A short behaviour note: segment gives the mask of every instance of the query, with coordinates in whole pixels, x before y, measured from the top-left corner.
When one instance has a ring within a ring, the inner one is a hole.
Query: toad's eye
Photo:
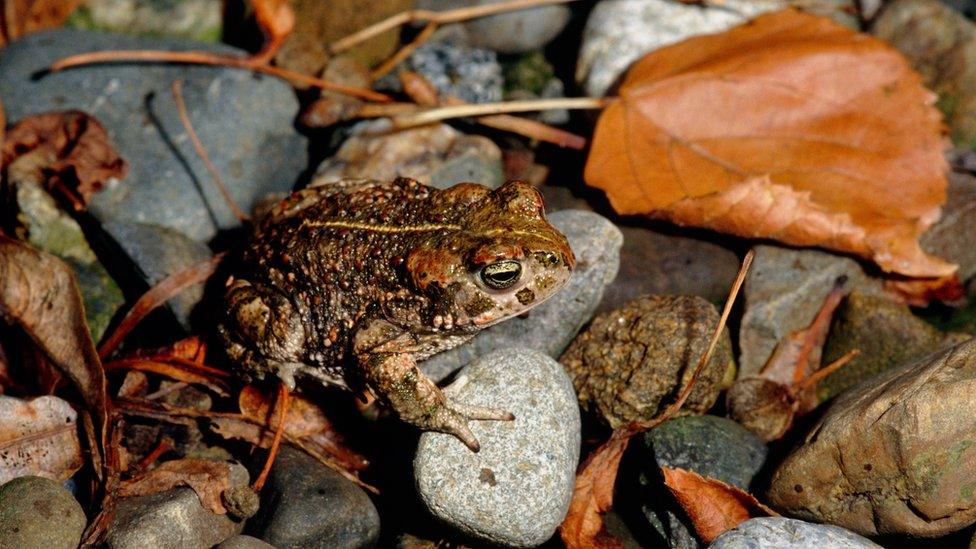
[[[489,264],[482,268],[480,275],[481,279],[486,286],[493,289],[499,290],[508,288],[512,286],[519,280],[522,270],[522,266],[518,261],[510,260],[505,260]]]

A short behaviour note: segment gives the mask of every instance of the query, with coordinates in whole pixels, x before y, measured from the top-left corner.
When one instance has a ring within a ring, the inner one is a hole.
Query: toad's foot
[[[367,366],[366,371],[367,380],[375,392],[390,405],[401,419],[421,429],[442,432],[455,436],[470,449],[476,453],[481,446],[466,423],[470,420],[513,420],[514,416],[506,411],[485,407],[461,404],[448,400],[439,388],[417,368],[415,361],[407,354],[380,353],[366,357],[360,363]]]

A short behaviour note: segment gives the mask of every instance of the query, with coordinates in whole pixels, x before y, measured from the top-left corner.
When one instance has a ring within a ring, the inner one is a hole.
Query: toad
[[[527,183],[509,182],[495,190],[465,182],[442,191],[402,177],[392,182],[348,180],[298,191],[274,207],[257,225],[254,239],[243,255],[241,266],[228,283],[225,314],[218,328],[229,356],[248,379],[275,375],[291,390],[299,377],[353,389],[369,388],[403,420],[420,428],[452,434],[475,452],[480,446],[468,425],[468,420],[512,420],[509,412],[450,401],[417,366],[417,362],[470,340],[480,330],[529,310],[557,292],[569,280],[575,259],[565,237],[546,221],[542,196]]]

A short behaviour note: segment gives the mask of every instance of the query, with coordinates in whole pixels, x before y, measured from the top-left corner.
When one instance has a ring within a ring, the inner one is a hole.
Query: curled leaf
[[[602,515],[612,506],[614,486],[621,459],[630,439],[637,432],[624,429],[617,429],[608,441],[594,451],[587,460],[577,477],[571,502],[567,515],[560,527],[560,536],[568,549],[591,548],[605,549],[622,547],[621,543],[605,531]]]
[[[68,478],[83,465],[77,422],[77,414],[68,403],[54,396],[44,396],[28,401],[6,396],[0,396],[0,484],[21,476],[32,475],[61,480]]]
[[[620,98],[601,113],[585,172],[586,182],[605,191],[615,209],[622,214],[640,214],[752,238],[771,238],[795,245],[822,247],[869,258],[886,271],[914,277],[944,277],[954,273],[956,266],[923,253],[917,238],[938,219],[946,191],[943,127],[934,100],[902,56],[880,41],[823,18],[785,9],[722,33],[697,37],[649,53],[630,69],[620,89]]]
[[[709,543],[724,532],[751,518],[769,516],[777,516],[776,512],[764,505],[747,492],[737,487],[713,478],[701,476],[697,473],[678,468],[661,467],[665,483],[690,519],[698,535],[705,543]]]
[[[122,483],[118,495],[122,497],[143,496],[162,492],[180,486],[187,486],[194,490],[203,506],[217,514],[226,514],[227,510],[222,501],[221,494],[231,486],[231,470],[227,463],[201,459],[186,458],[164,462],[146,474]]]
[[[84,209],[93,194],[99,190],[112,178],[123,179],[127,170],[126,162],[118,155],[104,127],[94,118],[80,111],[65,111],[48,113],[26,117],[13,126],[8,133],[2,149],[2,165],[7,166],[15,159],[26,154],[34,155],[34,166],[42,172],[42,179],[50,191],[63,196],[78,210]]]

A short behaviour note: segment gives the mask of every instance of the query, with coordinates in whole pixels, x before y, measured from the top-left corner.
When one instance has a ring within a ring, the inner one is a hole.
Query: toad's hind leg
[[[303,358],[306,336],[301,317],[292,302],[280,292],[239,279],[231,283],[226,293],[227,313],[218,329],[224,341],[227,352],[230,358],[245,368],[256,377],[263,378],[266,373],[273,372],[290,388],[294,388],[293,374],[296,365],[300,364]]]

